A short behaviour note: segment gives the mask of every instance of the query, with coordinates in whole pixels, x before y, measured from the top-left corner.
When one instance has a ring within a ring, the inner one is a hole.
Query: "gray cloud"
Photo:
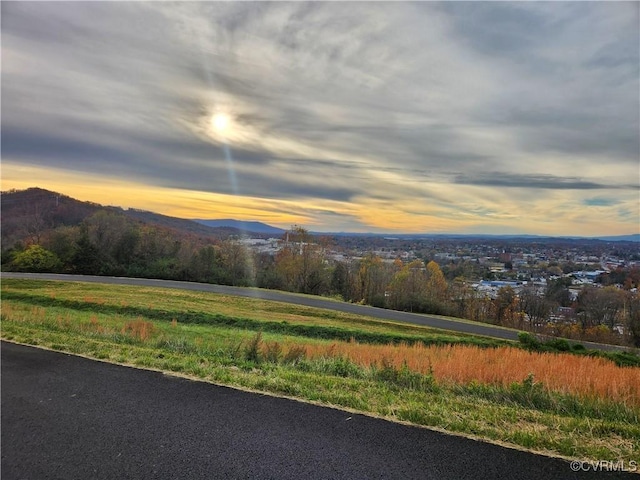
[[[502,91],[492,96],[484,106],[474,112],[474,119],[504,128],[508,126],[523,150],[534,153],[555,152],[584,156],[586,161],[599,156],[629,162],[637,162],[640,155],[638,136],[640,113],[637,106],[640,99],[639,86],[640,46],[638,42],[638,4],[621,4],[615,9],[603,4],[581,4],[570,2],[551,4],[519,2],[495,4],[478,2],[472,4],[454,2],[438,5],[448,13],[453,30],[466,46],[476,52],[486,63],[494,66],[502,84]]]
[[[458,37],[464,40],[468,46],[480,53],[491,57],[512,58],[518,60],[523,60],[520,56],[524,53],[531,53],[540,42],[544,42],[550,37],[557,37],[559,33],[557,18],[550,18],[542,11],[517,2],[505,3],[498,7],[494,4],[483,2],[446,2],[437,4],[437,8],[442,9],[452,21],[451,23]]]
[[[638,4],[628,3],[429,2],[401,3],[180,2],[176,3],[100,2],[2,2],[2,127],[3,161],[108,175],[123,175],[147,184],[278,199],[312,198],[350,202],[357,198],[392,202],[401,195],[414,197],[417,203],[437,200],[443,205],[451,199],[422,187],[415,182],[538,189],[541,197],[549,190],[638,189],[628,173],[640,159]],[[230,111],[238,129],[252,133],[252,142],[231,144],[239,192],[233,192],[220,142],[203,134],[202,121],[219,107]],[[563,167],[563,171],[546,171],[552,163]]]
[[[478,174],[471,176],[464,174],[459,174],[454,177],[454,183],[458,184],[490,186],[495,187],[518,188],[547,189],[578,190],[615,189],[640,189],[640,185],[634,184],[611,185],[592,181],[588,181],[577,177],[559,177],[551,175],[515,174],[509,174],[502,172],[486,172],[488,173]]]

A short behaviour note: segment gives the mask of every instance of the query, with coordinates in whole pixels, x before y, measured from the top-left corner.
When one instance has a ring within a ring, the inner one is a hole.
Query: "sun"
[[[218,113],[213,115],[211,119],[211,123],[213,127],[216,131],[220,133],[224,133],[229,127],[230,121],[230,117],[227,115],[222,113]]]

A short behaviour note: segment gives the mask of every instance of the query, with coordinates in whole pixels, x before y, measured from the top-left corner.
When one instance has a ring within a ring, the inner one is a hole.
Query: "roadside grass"
[[[278,322],[276,313],[283,305],[263,307],[274,314],[267,323],[249,315],[253,303],[231,304],[236,298],[189,292],[167,296],[165,289],[142,289],[91,284],[89,289],[78,288],[78,284],[38,281],[16,286],[7,279],[2,284],[2,338],[109,361],[189,375],[207,381],[304,399],[399,420],[507,443],[539,451],[583,459],[640,460],[640,368],[622,368],[605,359],[534,352],[502,346],[458,342],[455,334],[448,345],[425,341],[430,335],[450,337],[433,329],[413,328],[396,330],[396,324],[376,321],[379,331],[366,330],[365,325],[351,330],[395,336],[393,341],[384,343],[314,337],[294,332],[275,332],[260,327]],[[221,323],[184,323],[178,309],[215,316],[220,306],[226,308],[224,316],[242,315],[256,323],[247,328]],[[136,310],[111,310],[124,302]],[[321,317],[323,311],[315,310],[308,321]],[[331,323],[307,326],[340,328]],[[566,379],[554,384],[554,376],[566,375]],[[290,316],[287,322],[304,321]],[[581,378],[588,387],[577,387]],[[589,376],[597,377],[590,385]],[[305,317],[297,310],[294,316]]]
[[[580,396],[584,400],[611,400],[630,407],[640,408],[640,368],[621,368],[606,359],[555,353],[537,353],[511,347],[487,349],[464,345],[426,346],[422,344],[376,345],[336,342],[329,345],[310,345],[307,349],[307,355],[311,358],[334,357],[344,358],[363,366],[380,364],[396,369],[404,368],[423,375],[431,375],[440,383],[461,385],[475,384],[508,387],[523,381],[527,391],[533,394],[543,390],[563,394]]]
[[[82,311],[89,310],[114,315],[140,315],[155,320],[176,320],[181,323],[217,325],[326,339],[343,340],[353,339],[369,343],[407,343],[442,344],[460,343],[489,347],[512,344],[513,342],[373,319],[362,316],[258,299],[228,296],[208,293],[140,287],[110,286],[107,290],[101,284],[22,280],[3,280],[2,293],[4,299],[20,301],[44,307],[59,307]],[[61,283],[69,288],[60,288]]]

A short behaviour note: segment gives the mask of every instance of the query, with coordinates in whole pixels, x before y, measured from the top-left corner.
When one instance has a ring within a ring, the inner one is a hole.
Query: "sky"
[[[129,208],[138,208],[183,218],[255,220],[286,228],[296,224],[313,231],[575,235],[593,236],[640,233],[640,2],[207,2],[1,2],[1,39],[2,191],[38,186],[83,200]]]

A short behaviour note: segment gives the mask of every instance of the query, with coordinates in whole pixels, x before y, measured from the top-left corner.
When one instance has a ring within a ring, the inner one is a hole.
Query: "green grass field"
[[[544,452],[578,459],[640,461],[640,402],[550,390],[525,373],[519,382],[500,384],[443,381],[431,372],[414,371],[405,364],[393,365],[388,358],[375,358],[377,349],[390,344],[403,346],[422,345],[431,348],[452,345],[456,348],[507,349],[509,342],[384,321],[349,314],[256,299],[168,289],[7,279],[2,281],[2,339],[83,355],[107,361],[172,372],[224,385],[287,396],[463,434]],[[369,344],[373,360],[366,364],[331,352]],[[597,359],[615,375],[634,378],[640,371],[638,367],[620,367],[605,359]],[[311,355],[311,351],[322,351],[323,355]]]

